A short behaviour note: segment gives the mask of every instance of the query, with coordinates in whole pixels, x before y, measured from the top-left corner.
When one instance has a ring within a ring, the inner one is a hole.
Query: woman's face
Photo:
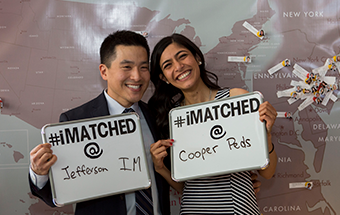
[[[168,81],[172,85],[181,90],[187,90],[197,86],[201,82],[199,63],[198,59],[186,48],[176,43],[172,43],[165,49],[161,56],[160,61],[160,66],[164,74],[160,74],[160,78],[164,81]]]

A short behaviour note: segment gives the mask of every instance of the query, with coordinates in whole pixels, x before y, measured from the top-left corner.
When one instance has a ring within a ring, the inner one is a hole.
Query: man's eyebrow
[[[126,60],[121,61],[120,64],[125,64],[134,63],[134,61],[128,60],[124,59]]]
[[[135,62],[130,60],[126,60],[126,59],[122,61],[121,60],[120,64],[134,64]],[[149,61],[142,61],[141,64],[149,64]]]

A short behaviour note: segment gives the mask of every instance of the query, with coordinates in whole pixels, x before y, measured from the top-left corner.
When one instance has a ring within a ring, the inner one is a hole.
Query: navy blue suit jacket
[[[127,213],[125,199],[125,194],[121,194],[119,195],[114,195],[102,198],[77,203],[75,214],[90,215],[98,214],[102,215],[111,214],[123,215]],[[102,93],[96,98],[78,107],[61,114],[60,118],[60,122],[76,120],[96,117],[109,115],[109,112],[107,102],[104,93]],[[162,176],[155,172],[155,176],[162,215],[170,215],[169,185]],[[51,207],[55,207],[52,200],[52,194],[49,180],[46,185],[40,190],[34,185],[29,176],[29,181],[32,194],[38,197]],[[159,140],[157,129],[153,115],[150,112],[146,103],[140,101],[139,106],[145,117],[151,132],[155,141]],[[170,162],[168,158],[164,163],[169,167]]]

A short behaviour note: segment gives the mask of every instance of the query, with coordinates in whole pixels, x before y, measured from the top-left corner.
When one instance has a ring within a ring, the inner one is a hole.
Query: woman
[[[169,129],[168,114],[171,108],[178,106],[184,106],[226,97],[247,93],[247,91],[239,88],[227,89],[221,89],[217,84],[217,76],[210,72],[206,71],[204,57],[198,47],[187,38],[179,34],[173,34],[172,36],[166,37],[159,41],[155,47],[151,57],[151,80],[155,86],[155,90],[154,94],[149,101],[149,106],[155,110],[158,125],[163,139],[151,145],[151,152],[153,159],[155,170],[165,178],[173,188],[180,192],[183,190],[181,205],[181,214],[260,214],[253,188],[249,171],[228,174],[224,175],[207,177],[186,181],[184,184],[175,182],[171,179],[170,171],[164,165],[163,160],[168,154],[166,150],[171,146],[174,140],[169,140]],[[277,158],[271,139],[271,132],[277,113],[271,104],[265,102],[260,105],[259,112],[261,121],[266,121],[269,155],[271,163],[265,170],[259,170],[259,174],[268,179],[272,177],[275,171]]]

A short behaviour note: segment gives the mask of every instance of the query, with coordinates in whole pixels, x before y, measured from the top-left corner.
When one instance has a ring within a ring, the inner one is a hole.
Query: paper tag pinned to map
[[[290,112],[277,112],[277,118],[284,118],[291,119],[292,117],[292,113]]]
[[[284,67],[290,66],[290,61],[289,59],[285,59],[285,60],[276,65],[268,70],[268,72],[271,76],[273,74]]]
[[[295,182],[293,183],[289,183],[289,188],[291,189],[302,188],[306,188],[311,190],[313,186],[313,182]]]
[[[286,90],[280,91],[277,92],[277,96],[278,98],[285,97],[291,97],[291,93],[295,90],[295,87],[287,89]]]
[[[291,86],[295,86],[295,87],[299,86],[303,89],[311,87],[309,85],[303,81],[298,81],[292,80],[290,83]]]
[[[328,70],[331,69],[335,70],[336,66],[337,67],[334,63],[333,59],[329,58],[327,58],[324,65],[320,67],[314,69],[311,71],[315,74],[318,74],[323,77],[324,76],[325,76]]]
[[[135,31],[135,33],[140,34],[146,38],[148,37],[148,32],[144,31]]]
[[[327,92],[322,102],[322,105],[326,106],[329,100],[333,94],[333,92],[331,91],[329,92]]]
[[[228,56],[228,62],[242,62],[251,63],[251,59],[250,56]]]
[[[292,73],[299,77],[301,80],[305,80],[307,77],[309,73],[303,68],[297,64],[295,64],[293,68],[294,68],[293,72]]]
[[[264,30],[260,29],[262,30],[258,30],[246,21],[243,24],[244,27],[256,36],[261,39],[263,39],[264,35],[265,35]]]
[[[314,102],[314,97],[308,97],[303,101],[305,102],[303,102],[298,106],[298,110],[301,111]]]

